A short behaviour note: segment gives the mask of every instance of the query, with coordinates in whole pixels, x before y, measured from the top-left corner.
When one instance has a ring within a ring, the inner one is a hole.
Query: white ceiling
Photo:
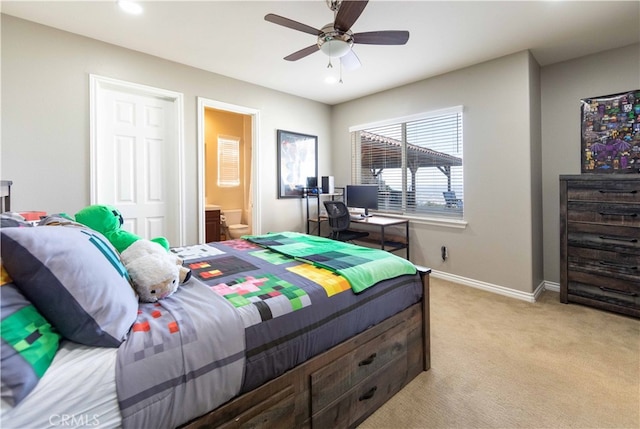
[[[378,30],[409,30],[410,38],[405,46],[353,45],[363,66],[354,71],[343,71],[343,83],[330,85],[323,81],[331,73],[337,77],[340,69],[334,60],[334,69],[327,69],[328,57],[318,52],[293,63],[282,58],[315,42],[315,36],[267,22],[263,17],[268,13],[274,13],[319,29],[334,19],[324,0],[284,1],[144,1],[144,14],[137,16],[123,14],[114,1],[1,1],[2,13],[29,20],[252,83],[329,104],[335,104],[523,50],[529,49],[542,66],[613,48],[640,42],[640,1],[437,1],[371,0],[352,28],[355,33]]]

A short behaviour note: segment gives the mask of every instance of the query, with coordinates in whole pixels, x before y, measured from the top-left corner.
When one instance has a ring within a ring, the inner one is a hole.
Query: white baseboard
[[[518,299],[529,302],[534,303],[540,295],[545,289],[559,291],[559,285],[550,282],[544,281],[538,285],[533,293],[524,292],[509,288],[456,275],[432,269],[431,276],[445,280],[468,286],[509,297]]]
[[[560,284],[555,282],[545,281],[544,284],[544,289],[547,290],[557,292],[559,293],[560,291]]]

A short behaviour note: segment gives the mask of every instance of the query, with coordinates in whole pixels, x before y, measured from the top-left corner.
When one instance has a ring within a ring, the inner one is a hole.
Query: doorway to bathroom
[[[231,236],[260,233],[259,198],[255,178],[259,177],[257,141],[258,131],[258,111],[253,109],[198,97],[198,130],[199,190],[199,242],[212,241],[211,237],[222,239],[236,238]],[[218,214],[223,221],[217,226]],[[219,226],[219,232],[211,230]]]

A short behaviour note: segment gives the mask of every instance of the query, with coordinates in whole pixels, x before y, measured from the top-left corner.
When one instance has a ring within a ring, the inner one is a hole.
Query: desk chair
[[[350,222],[350,214],[346,205],[340,201],[323,201],[327,212],[327,215],[332,232],[329,238],[340,241],[350,241],[365,237],[369,235],[369,233],[364,231],[359,231],[349,230]]]

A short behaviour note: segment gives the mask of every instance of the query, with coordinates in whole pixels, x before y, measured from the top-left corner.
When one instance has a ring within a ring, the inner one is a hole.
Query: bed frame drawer
[[[312,416],[312,428],[336,428],[353,427],[359,423],[374,410],[378,408],[385,402],[385,398],[392,396],[402,388],[403,381],[406,377],[406,356],[401,356],[384,366],[340,397],[334,398],[332,403],[323,410]]]
[[[231,420],[225,424],[219,426],[220,429],[241,428],[267,428],[280,427],[284,428],[289,427],[294,427],[295,419],[295,397],[293,388],[288,386],[283,390],[276,393],[273,396],[249,409]]]
[[[392,329],[377,337],[311,375],[312,414],[316,413],[360,382],[370,376],[386,364],[400,356],[405,356],[407,351],[407,335],[405,323],[401,323]]]

